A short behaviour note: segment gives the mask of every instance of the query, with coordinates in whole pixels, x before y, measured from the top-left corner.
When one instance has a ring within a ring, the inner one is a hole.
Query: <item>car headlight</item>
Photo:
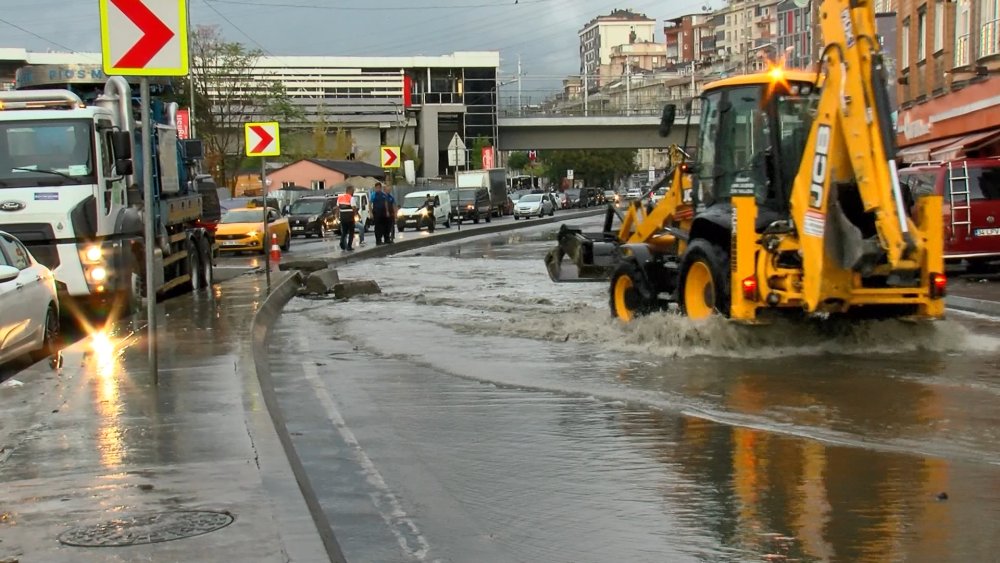
[[[314,222],[318,220],[319,216],[317,215],[313,215],[308,217],[307,222]]]
[[[420,209],[420,215],[424,217],[426,217],[429,213],[430,212],[426,209],[422,209],[421,211]]]
[[[400,217],[405,217],[404,213],[405,212],[401,209],[397,211],[397,217],[402,218]]]
[[[468,206],[467,204],[467,209],[470,210],[474,209],[474,205],[473,204],[469,204]]]
[[[246,233],[247,236],[252,238],[257,237],[260,233],[256,230],[252,230]]]

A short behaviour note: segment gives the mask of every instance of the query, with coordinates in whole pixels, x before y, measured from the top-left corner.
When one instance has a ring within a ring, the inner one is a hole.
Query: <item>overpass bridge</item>
[[[585,116],[535,115],[518,117],[499,117],[497,146],[501,150],[595,149],[618,148],[664,148],[672,144],[683,144],[687,128],[687,117],[679,114],[668,138],[658,136],[660,117],[651,115]],[[697,115],[693,115],[689,143],[693,145],[698,130]]]

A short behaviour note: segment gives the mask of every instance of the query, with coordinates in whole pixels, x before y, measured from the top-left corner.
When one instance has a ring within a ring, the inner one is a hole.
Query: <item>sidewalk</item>
[[[981,314],[1000,317],[1000,278],[993,276],[953,278],[949,282],[947,300],[948,307]]]
[[[328,556],[265,407],[253,362],[253,319],[267,295],[263,276],[243,276],[215,287],[214,294],[183,295],[160,305],[159,384],[153,385],[141,332],[125,322],[116,337],[124,338],[115,349],[100,346],[100,339],[87,338],[63,352],[64,366],[57,372],[42,362],[15,376],[23,385],[0,386],[0,556],[22,562],[137,561],[329,561]],[[272,273],[272,289],[291,275]],[[126,544],[119,547],[74,547],[63,542],[91,545]],[[275,316],[280,307],[271,307],[262,317]]]

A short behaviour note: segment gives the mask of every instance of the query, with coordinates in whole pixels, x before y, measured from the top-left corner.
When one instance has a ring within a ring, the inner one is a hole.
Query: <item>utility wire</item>
[[[268,55],[272,54],[251,36],[233,22],[207,0],[203,0],[204,4],[235,29],[255,45],[263,52]]]
[[[0,18],[0,23],[3,23],[18,30],[56,46],[71,52],[77,52],[77,50],[42,36],[18,25],[4,19]]]
[[[250,2],[242,0],[206,0],[206,2],[231,4],[247,6],[293,8],[345,11],[389,11],[396,12],[401,11],[434,10],[446,9],[450,10],[468,8],[494,8],[526,4],[535,4],[544,3],[549,0],[517,0],[513,2],[509,0],[507,4],[499,4],[495,3],[483,4],[436,5],[416,6],[377,7],[371,6],[322,6],[301,4],[270,2]]]

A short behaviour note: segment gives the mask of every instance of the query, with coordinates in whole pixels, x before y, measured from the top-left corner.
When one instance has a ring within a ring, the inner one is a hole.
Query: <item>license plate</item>
[[[241,245],[241,241],[222,241],[222,245],[225,246],[237,246]]]
[[[304,229],[304,227],[296,226],[297,227],[293,227],[293,231],[303,231]]]
[[[984,228],[980,229],[974,229],[974,236],[982,237],[991,236],[1000,236],[1000,228]]]

